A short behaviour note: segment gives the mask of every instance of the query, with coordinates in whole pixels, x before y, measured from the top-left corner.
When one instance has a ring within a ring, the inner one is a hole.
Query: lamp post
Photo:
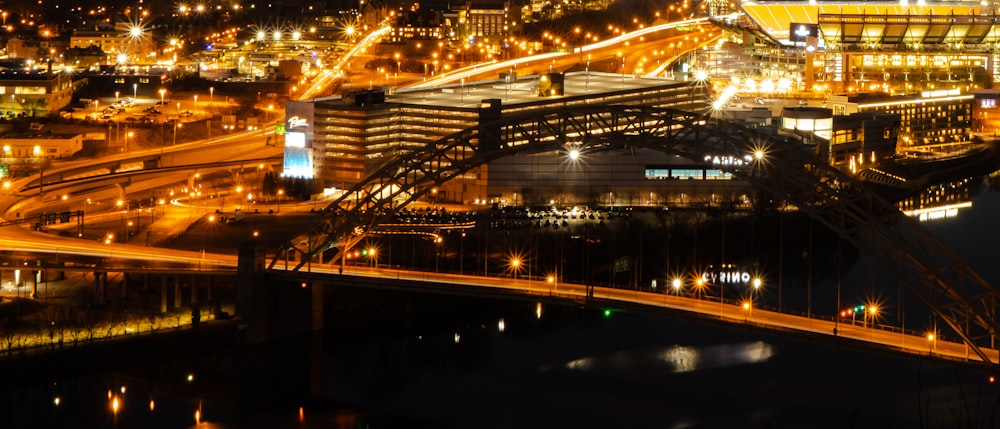
[[[123,232],[121,241],[125,244],[128,240],[128,227],[126,223],[128,217],[129,205],[122,199],[118,199],[116,202],[116,207],[120,208],[124,207],[124,211],[121,218]]]
[[[210,114],[213,118],[214,116],[214,87],[210,87],[209,89],[210,95]]]
[[[198,112],[198,96],[197,94],[193,96],[194,104],[194,113],[197,114]]]
[[[284,189],[279,189],[277,192],[277,213],[280,213],[280,204],[284,193]]]
[[[209,225],[214,224],[216,219],[215,215],[209,215],[207,219],[207,223],[203,230],[203,239],[201,251],[202,255],[201,254],[203,261],[205,258],[207,242],[207,232],[209,228]]]
[[[762,285],[762,280],[759,278],[754,278],[752,282],[753,287],[751,295],[751,302],[754,302],[756,294],[757,294],[759,290]]]
[[[138,84],[137,83],[133,83],[133,102],[137,97],[137,88]]]
[[[115,100],[116,106],[119,102],[119,99],[120,91],[115,91]]]

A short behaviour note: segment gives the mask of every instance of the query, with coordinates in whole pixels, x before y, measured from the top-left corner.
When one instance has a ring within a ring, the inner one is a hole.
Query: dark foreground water
[[[320,335],[300,337],[261,346],[208,353],[186,351],[160,359],[153,357],[119,368],[105,368],[96,360],[92,372],[76,376],[38,368],[38,383],[4,387],[0,395],[0,427],[105,428],[261,427],[266,428],[454,428],[599,427],[716,428],[994,428],[1000,426],[1000,386],[990,381],[991,372],[908,356],[864,350],[852,345],[809,340],[681,316],[653,316],[585,307],[524,302],[492,302],[449,297],[394,295],[383,317],[366,316],[371,321],[340,325]]]

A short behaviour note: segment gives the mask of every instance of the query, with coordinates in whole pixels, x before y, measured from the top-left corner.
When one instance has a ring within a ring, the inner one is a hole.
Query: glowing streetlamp
[[[203,239],[201,251],[202,255],[202,259],[205,259],[206,250],[207,242],[207,232],[209,228],[209,225],[213,225],[216,220],[215,215],[209,215],[207,219],[207,223],[203,230]]]
[[[137,83],[133,83],[133,99],[134,101],[137,97],[137,88],[138,84]]]
[[[177,139],[177,129],[183,126],[179,121],[180,120],[174,120],[173,145],[176,145]]]
[[[513,274],[515,282],[516,282],[518,273],[520,269],[522,261],[518,257],[514,257],[510,260],[510,264],[511,270]]]

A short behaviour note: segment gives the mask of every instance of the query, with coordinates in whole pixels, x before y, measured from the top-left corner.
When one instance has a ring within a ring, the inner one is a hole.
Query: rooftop
[[[776,39],[785,42],[789,40],[791,24],[819,24],[819,15],[838,15],[886,19],[907,16],[935,16],[943,18],[959,16],[974,16],[995,17],[987,14],[988,8],[981,6],[979,1],[951,1],[937,2],[933,4],[919,5],[914,1],[909,4],[903,2],[819,1],[744,1],[741,7],[754,22],[765,32]],[[861,22],[843,26],[827,25],[822,28],[824,39],[851,39],[854,34],[882,34],[883,27],[871,23],[870,28],[862,30],[865,26]],[[934,30],[928,33],[922,28],[906,28],[906,23],[899,23],[899,31],[908,34],[935,34]],[[921,23],[920,26],[931,28],[930,23]],[[965,26],[960,25],[954,31],[964,30]],[[897,31],[894,26],[889,32]],[[893,34],[887,36],[892,38]]]
[[[636,75],[581,71],[564,74],[564,95],[543,97],[538,95],[539,75],[527,76],[518,76],[513,82],[501,79],[443,86],[431,89],[417,89],[386,93],[386,102],[433,106],[441,106],[446,105],[458,108],[478,108],[484,99],[500,99],[503,106],[512,106],[539,103],[550,103],[554,100],[570,100],[580,97],[592,98],[597,95],[630,92],[638,90],[687,86],[692,83],[688,81],[659,78],[650,78]],[[341,99],[339,96],[314,100],[319,101]]]

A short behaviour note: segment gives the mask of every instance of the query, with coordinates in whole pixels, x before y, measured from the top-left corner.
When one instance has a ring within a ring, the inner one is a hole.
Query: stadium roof
[[[966,34],[975,39],[986,33],[995,33],[992,22],[998,15],[986,14],[987,8],[981,6],[979,2],[937,2],[925,5],[911,4],[905,1],[890,2],[802,1],[745,1],[741,7],[752,21],[773,38],[783,42],[789,41],[791,24],[819,24],[823,39],[828,42],[857,43],[852,40],[876,43],[900,43],[904,42],[931,43],[960,42]],[[973,22],[953,23],[947,21],[960,18]],[[988,19],[989,29],[984,28]]]

